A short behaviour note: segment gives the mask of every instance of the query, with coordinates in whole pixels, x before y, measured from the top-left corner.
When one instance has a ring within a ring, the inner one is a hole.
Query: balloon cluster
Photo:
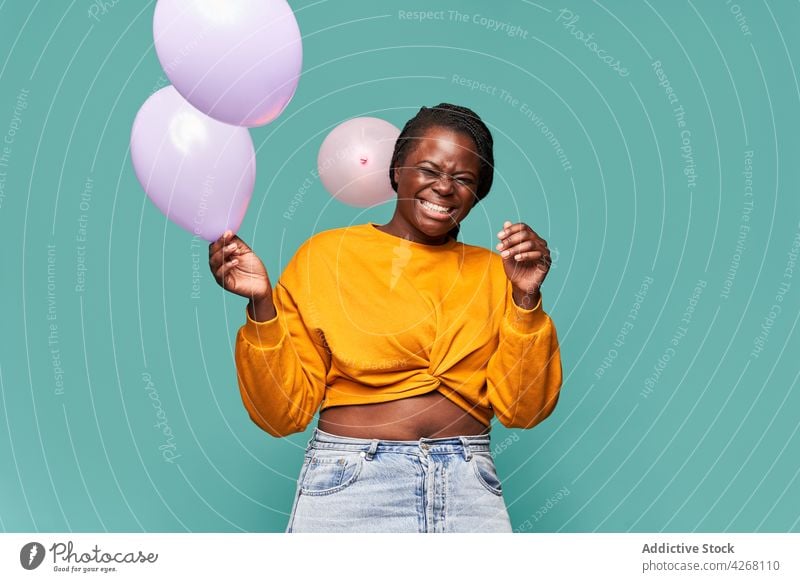
[[[301,70],[302,48],[299,27],[286,0],[159,0],[156,5],[153,26],[156,54],[171,84],[148,97],[136,116],[131,133],[131,156],[136,176],[151,201],[173,222],[208,241],[217,240],[227,229],[238,230],[252,195],[255,178],[255,152],[248,128],[269,123],[282,113],[294,94]]]
[[[134,121],[130,141],[132,163],[138,180],[155,206],[175,224],[210,242],[216,240],[227,230],[238,232],[251,198],[255,180],[255,152],[248,128],[269,124],[282,113],[294,95],[302,69],[302,45],[298,24],[287,0],[157,0],[153,25],[156,54],[171,84],[156,92],[142,105]],[[370,206],[394,197],[387,172],[399,129],[378,118],[364,117],[349,120],[336,128],[325,138],[318,156],[318,172],[325,188],[340,201],[355,206]]]

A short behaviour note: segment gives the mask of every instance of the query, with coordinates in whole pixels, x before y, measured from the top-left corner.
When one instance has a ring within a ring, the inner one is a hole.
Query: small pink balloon
[[[321,145],[318,156],[318,170],[323,185],[330,194],[338,200],[349,205],[359,207],[367,207],[383,203],[395,198],[396,194],[392,188],[389,177],[389,168],[396,141],[400,133],[399,129],[387,121],[372,117],[359,117],[347,121],[339,125],[330,132]]]
[[[295,93],[302,65],[302,48],[300,31],[293,12],[285,0],[158,0],[154,13],[153,30],[156,53],[167,76],[181,95],[200,111],[220,121],[239,126],[254,127],[269,123],[281,114]]]
[[[188,104],[172,86],[167,86],[150,96],[141,107],[133,123],[130,143],[132,164],[137,178],[147,195],[160,211],[180,227],[210,242],[216,240],[227,230],[238,231],[251,198],[255,179],[255,152],[248,129],[225,124],[208,117]]]

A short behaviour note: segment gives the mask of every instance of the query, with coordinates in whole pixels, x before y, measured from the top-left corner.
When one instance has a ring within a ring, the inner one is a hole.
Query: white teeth
[[[421,199],[421,204],[430,209],[444,214],[449,214],[450,210],[449,208],[437,205]]]

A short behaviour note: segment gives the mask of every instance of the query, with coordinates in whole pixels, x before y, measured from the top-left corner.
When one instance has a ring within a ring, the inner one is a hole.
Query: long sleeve
[[[545,419],[556,407],[562,382],[562,370],[559,346],[555,327],[551,319],[542,309],[541,294],[538,304],[532,309],[523,309],[515,304],[512,297],[510,282],[506,289],[506,300],[505,309],[499,329],[499,341],[497,349],[487,363],[487,385],[489,401],[500,423],[509,428],[531,428]]]
[[[330,356],[322,339],[303,317],[294,298],[286,287],[279,282],[273,288],[273,300],[278,314],[271,321],[255,322],[245,310],[247,320],[237,333],[235,359],[241,396],[251,419],[271,436],[281,437],[304,430],[312,420],[324,397],[327,373],[330,367]]]

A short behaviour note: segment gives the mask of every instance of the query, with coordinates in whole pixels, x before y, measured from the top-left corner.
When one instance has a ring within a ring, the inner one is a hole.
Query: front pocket
[[[342,490],[351,485],[357,480],[363,465],[363,457],[360,452],[339,451],[324,449],[317,449],[312,452],[310,461],[301,483],[301,494],[306,495],[328,495]]]
[[[498,496],[502,495],[502,486],[497,474],[494,462],[489,453],[477,452],[472,455],[470,462],[473,466],[474,471],[477,478],[481,485],[490,492]]]

